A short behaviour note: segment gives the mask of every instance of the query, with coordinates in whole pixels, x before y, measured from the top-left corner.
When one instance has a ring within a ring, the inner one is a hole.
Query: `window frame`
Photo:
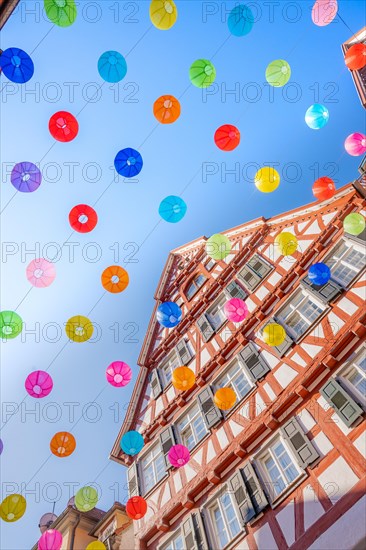
[[[244,288],[248,295],[256,291],[269,275],[274,271],[275,267],[268,261],[262,257],[263,256],[256,251],[250,258],[246,260],[245,264],[240,268],[236,276],[239,281],[244,285]],[[247,284],[241,274],[246,269],[254,273],[254,275],[260,279],[257,283],[253,288],[249,288],[248,282]],[[256,259],[269,268],[270,268],[266,274],[263,277],[248,264],[254,259]]]
[[[158,486],[169,474],[166,468],[165,464],[164,453],[159,439],[159,441],[154,444],[148,449],[144,453],[139,459],[137,465],[137,473],[140,483],[139,482],[140,489],[140,493],[142,496],[146,496]],[[156,480],[152,486],[147,489],[146,486],[144,470],[143,466],[143,462],[149,454],[150,454],[156,449],[154,448],[159,448],[159,454],[161,455],[164,467],[164,475],[160,479]]]
[[[326,257],[325,255],[324,262],[327,266],[329,262],[333,259],[336,249],[343,243],[350,249],[354,248],[365,255],[365,263],[364,267],[359,270],[350,281],[346,284],[341,280],[336,277],[331,270],[331,280],[340,285],[342,289],[349,289],[354,283],[361,275],[366,268],[366,254],[365,247],[362,247],[361,241],[354,240],[347,236],[343,236],[338,241]],[[338,259],[340,260],[336,260],[337,263],[342,263],[342,259]]]
[[[211,429],[207,427],[205,419],[202,411],[200,406],[198,402],[195,402],[190,405],[188,409],[181,414],[174,422],[175,430],[180,443],[188,448],[187,444],[184,440],[182,434],[189,424],[191,426],[192,421],[191,417],[188,423],[182,431],[180,424],[182,422],[183,418],[190,414],[193,409],[197,408],[198,414],[201,418],[205,431],[205,433],[201,439],[195,442],[195,445],[189,450],[192,454],[196,449],[211,433]],[[191,430],[193,432],[192,427]]]
[[[228,535],[229,534],[226,517],[221,508],[220,497],[227,495],[229,498],[237,521],[239,526],[239,532],[224,545],[221,550],[225,549],[232,545],[237,538],[245,534],[245,529],[239,516],[236,504],[227,484],[225,483],[223,487],[201,508],[204,516],[206,528],[211,542],[217,542],[218,538],[217,532],[216,523],[213,517],[213,510],[218,507],[223,518]]]
[[[184,548],[184,542],[185,544],[184,538],[181,531],[181,528],[178,528],[168,540],[160,546],[159,545],[158,550],[167,550],[173,542],[179,538],[179,536],[182,540],[183,544],[183,550]]]
[[[354,398],[357,403],[366,411],[366,395],[363,395],[355,385],[348,378],[351,373],[354,369],[357,371],[361,371],[361,376],[364,376],[361,367],[354,363],[360,359],[361,361],[363,357],[366,359],[366,345],[364,342],[355,352],[349,359],[336,373],[335,378],[345,389],[350,396]],[[365,375],[365,381],[366,379],[366,373]]]
[[[225,292],[223,292],[212,305],[211,304],[204,313],[205,316],[208,322],[215,334],[217,334],[228,321],[228,320],[223,311],[223,308],[227,300],[227,298],[225,294]],[[219,310],[222,314],[222,320],[221,324],[216,327],[214,326],[212,321],[211,320],[211,316],[210,310],[215,309],[213,308],[218,308],[221,302],[222,302],[222,304]]]
[[[194,297],[199,291],[206,283],[208,279],[205,275],[205,274],[199,271],[192,276],[189,281],[185,286],[183,291],[185,296],[188,301],[191,301]],[[195,288],[195,290],[193,294],[189,296],[188,294],[188,290],[193,284]],[[195,282],[199,277],[203,277],[204,279],[202,283],[198,287]]]
[[[173,358],[174,357],[177,362],[177,366],[175,368],[180,366],[180,361],[176,349],[174,348],[168,355],[168,357],[159,364],[158,368],[163,384],[163,389],[167,388],[168,386],[172,384],[172,378],[168,381],[165,370],[170,365]],[[170,366],[171,372],[172,370]]]
[[[237,400],[235,404],[232,408],[227,411],[222,411],[225,417],[226,418],[232,414],[236,410],[239,405],[243,405],[243,401],[245,401],[257,388],[256,383],[250,379],[239,353],[228,363],[228,364],[223,370],[212,382],[213,390],[216,391],[220,388],[229,386],[226,384],[224,385],[220,384],[220,379],[228,375],[229,371],[234,367],[235,363],[237,363],[240,370],[243,374],[250,387],[249,391],[242,397],[239,397],[234,388],[233,388],[237,396]]]

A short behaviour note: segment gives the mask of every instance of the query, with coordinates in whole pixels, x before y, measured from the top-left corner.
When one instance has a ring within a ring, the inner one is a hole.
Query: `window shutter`
[[[200,331],[202,335],[204,341],[206,342],[211,338],[214,333],[214,331],[208,320],[205,315],[203,315],[197,320],[197,324]]]
[[[172,466],[167,456],[170,449],[175,443],[175,439],[174,434],[172,427],[167,427],[160,435],[160,441],[167,469],[171,468]]]
[[[238,274],[238,276],[245,286],[249,291],[253,291],[259,284],[261,281],[261,277],[256,274],[247,264]]]
[[[229,493],[233,496],[235,502],[238,508],[240,516],[244,524],[251,520],[256,514],[255,510],[248,493],[240,470],[238,470],[234,475],[229,478],[228,483],[228,489]]]
[[[247,462],[244,466],[242,470],[243,475],[248,493],[254,506],[256,514],[258,514],[268,505],[268,501],[263,490],[261,486],[258,478],[251,463]]]
[[[358,235],[353,235],[346,233],[347,238],[353,240],[358,243],[364,245],[365,245],[366,237],[366,229],[365,229]]]
[[[153,398],[156,399],[162,392],[162,385],[159,376],[158,370],[154,369],[151,373],[150,382],[152,390]]]
[[[305,468],[320,456],[303,431],[296,419],[294,417],[281,428],[282,435],[294,452],[300,466]]]
[[[193,519],[191,514],[183,523],[182,526],[182,536],[185,542],[184,549],[187,550],[199,550],[198,546],[195,539]]]
[[[320,393],[335,410],[337,414],[349,428],[363,413],[363,411],[352,398],[340,385],[335,379],[331,379],[320,389]]]
[[[262,379],[270,370],[270,368],[266,362],[255,348],[253,344],[249,343],[239,354],[242,360],[251,380],[254,381]]]
[[[243,300],[245,299],[247,295],[243,289],[234,281],[233,281],[226,287],[225,292],[232,298],[238,298]]]
[[[128,493],[130,498],[133,496],[139,496],[139,487],[138,480],[137,463],[135,462],[128,468],[127,475],[128,489]]]
[[[326,284],[322,285],[316,285],[312,284],[307,275],[301,282],[302,286],[308,289],[314,294],[322,301],[327,303],[334,299],[341,291],[342,293],[342,288],[337,283],[330,279]]]
[[[198,550],[209,550],[209,548],[204,525],[200,512],[198,512],[193,514],[193,521],[196,538],[196,541]]]
[[[277,346],[271,346],[271,350],[273,350],[278,357],[282,357],[291,347],[293,344],[293,340],[286,331],[286,336],[284,341],[281,345]],[[275,323],[278,322],[274,319],[270,319],[262,328],[262,331],[265,326],[266,326],[271,323]]]
[[[262,279],[266,277],[267,274],[271,271],[272,271],[273,267],[267,264],[262,258],[255,254],[250,260],[249,260],[247,265],[253,269],[255,273],[259,275]]]
[[[206,423],[208,429],[209,429],[216,425],[221,420],[222,416],[220,409],[218,409],[214,403],[213,398],[212,392],[210,387],[206,387],[197,397],[198,401]]]
[[[182,340],[177,344],[176,349],[177,353],[179,357],[179,359],[182,365],[185,365],[190,361],[191,357],[191,353],[185,341],[183,340]]]

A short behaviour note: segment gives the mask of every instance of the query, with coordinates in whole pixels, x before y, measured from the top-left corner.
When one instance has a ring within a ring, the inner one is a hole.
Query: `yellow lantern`
[[[284,342],[286,337],[286,333],[283,327],[277,323],[270,323],[264,327],[262,333],[263,339],[267,345],[274,346],[279,346]]]
[[[93,541],[95,542],[91,542],[86,548],[86,550],[106,550],[106,547],[104,543],[100,541]]]
[[[282,255],[287,256],[292,255],[296,252],[298,244],[298,240],[292,233],[288,232],[282,232],[276,236],[275,240],[275,244],[278,245],[280,251]]]
[[[26,499],[22,495],[18,494],[13,494],[6,497],[2,502],[0,506],[0,516],[4,521],[9,522],[14,522],[19,520],[24,514],[26,510]]]
[[[224,387],[226,388],[221,388],[217,390],[214,396],[214,400],[215,404],[219,409],[224,410],[228,410],[234,406],[236,401],[236,394],[233,389],[229,387]]]
[[[175,368],[172,374],[172,383],[175,388],[182,391],[190,389],[195,383],[195,375],[193,371],[189,368],[185,366],[182,366]]]
[[[86,317],[80,315],[76,315],[78,316],[71,317],[66,324],[66,333],[69,339],[79,343],[84,342],[90,339],[93,333],[94,327],[90,320]]]
[[[272,192],[278,188],[280,181],[280,174],[272,167],[268,167],[266,166],[257,171],[254,178],[255,184],[258,190],[264,193],[268,193]]]
[[[152,0],[150,6],[150,19],[154,26],[160,30],[167,30],[171,28],[175,23],[178,15],[176,6],[173,0]]]

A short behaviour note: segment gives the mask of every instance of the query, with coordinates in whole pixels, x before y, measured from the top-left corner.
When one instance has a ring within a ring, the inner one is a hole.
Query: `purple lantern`
[[[63,536],[58,530],[49,529],[44,532],[39,540],[38,545],[38,550],[60,550],[62,545],[63,540]]]
[[[41,173],[37,166],[30,162],[22,162],[15,165],[11,173],[11,182],[14,187],[19,191],[24,193],[33,192],[38,189],[41,183],[42,178]]]
[[[171,447],[168,453],[168,460],[174,467],[179,468],[185,465],[189,462],[190,458],[190,454],[188,449],[186,446],[178,444]]]

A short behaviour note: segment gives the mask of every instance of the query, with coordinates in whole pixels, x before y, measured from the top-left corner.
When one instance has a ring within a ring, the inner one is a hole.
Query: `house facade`
[[[363,107],[366,109],[366,66],[359,70],[350,71],[360,100]],[[360,30],[348,40],[342,44],[342,49],[344,56],[352,45],[360,43],[366,44],[366,27],[364,27]]]
[[[366,201],[354,185],[350,184],[338,190],[331,200],[313,203],[270,219],[260,218],[224,232],[231,242],[231,253],[222,261],[213,261],[205,253],[205,237],[170,252],[155,295],[156,303],[139,359],[140,371],[126,416],[110,457],[128,467],[129,495],[142,495],[149,505],[145,518],[134,522],[136,549],[161,550],[192,550],[359,549],[364,548],[366,523],[365,470],[366,442],[366,386],[365,233],[355,237],[344,232],[343,220],[351,211],[366,214]],[[165,329],[156,322],[156,308],[163,301],[174,301],[182,307],[183,319],[175,328]],[[244,322],[235,324],[227,320],[222,306],[231,297],[243,298],[250,312]],[[120,440],[125,431],[136,429],[144,436],[145,446],[137,456],[131,457],[121,451]],[[187,391],[176,391],[171,382],[172,370],[186,364],[196,375],[195,385]],[[283,325],[287,339],[278,347],[269,346],[263,341],[262,330],[271,320]],[[312,286],[307,276],[308,267],[317,262],[325,262],[331,269],[331,280],[321,287]],[[166,457],[170,447],[176,443],[187,445],[191,455],[190,463],[178,469],[171,467]],[[212,395],[218,388],[230,386],[238,397],[235,406],[224,413],[215,406]],[[293,233],[298,238],[298,250],[291,256],[283,256],[273,241],[282,230]]]

